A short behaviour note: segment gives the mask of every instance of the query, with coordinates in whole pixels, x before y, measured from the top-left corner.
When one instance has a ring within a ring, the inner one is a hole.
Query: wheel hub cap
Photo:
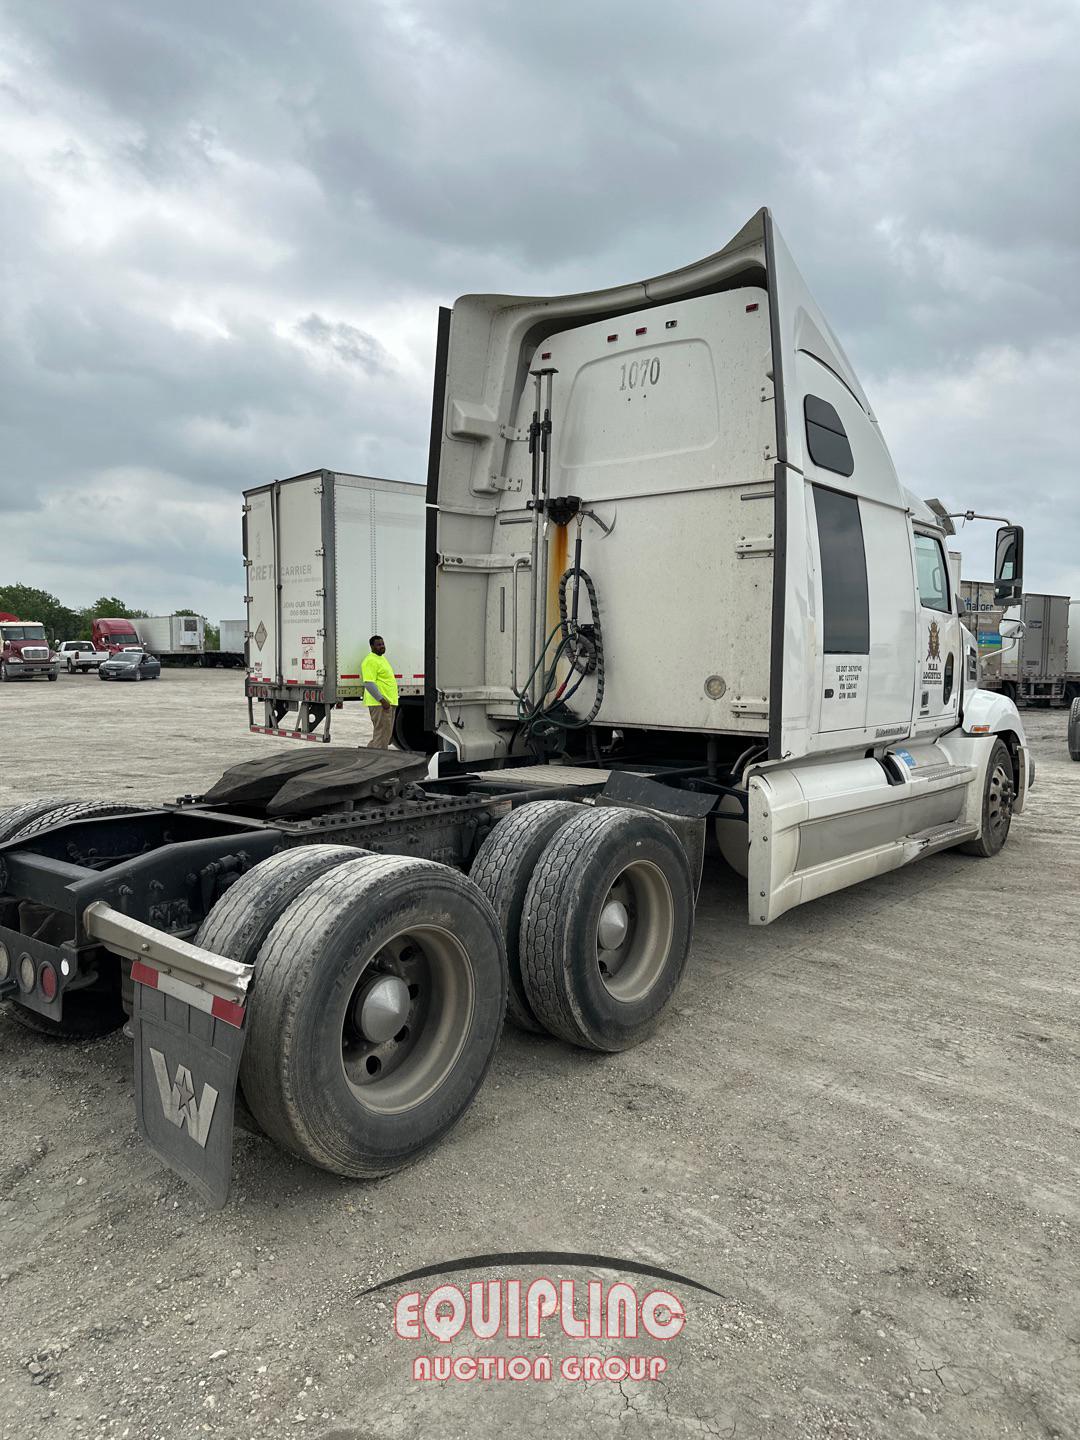
[[[626,939],[629,927],[629,917],[627,908],[620,900],[609,900],[604,906],[599,920],[597,934],[600,947],[604,950],[618,950]]]
[[[368,989],[361,1000],[357,1019],[361,1032],[369,1042],[379,1044],[389,1040],[402,1028],[410,1008],[410,997],[408,985],[397,975],[381,975]]]

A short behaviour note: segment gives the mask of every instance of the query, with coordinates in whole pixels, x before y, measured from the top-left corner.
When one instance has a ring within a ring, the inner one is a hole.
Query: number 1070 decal
[[[659,356],[621,364],[621,391],[657,384],[661,373],[661,362]]]

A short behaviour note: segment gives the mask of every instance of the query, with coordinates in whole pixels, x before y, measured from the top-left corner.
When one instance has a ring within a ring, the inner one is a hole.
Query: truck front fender
[[[1016,794],[1013,807],[1016,812],[1022,812],[1027,793],[1033,782],[1034,766],[1020,714],[1014,702],[1003,694],[978,688],[964,695],[963,704],[962,732],[966,735],[1001,735],[1008,745],[1013,756],[1017,772]]]

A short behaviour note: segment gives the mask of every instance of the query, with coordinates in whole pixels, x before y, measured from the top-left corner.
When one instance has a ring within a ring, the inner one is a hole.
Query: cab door
[[[918,589],[918,642],[915,660],[915,728],[917,734],[937,734],[953,727],[957,722],[962,675],[963,652],[960,622],[950,574],[950,567],[942,539],[931,531],[915,530],[913,536],[916,580]]]

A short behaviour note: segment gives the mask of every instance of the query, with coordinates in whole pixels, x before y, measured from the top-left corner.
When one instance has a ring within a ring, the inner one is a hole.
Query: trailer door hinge
[[[253,559],[245,557],[243,560],[244,567],[249,567],[253,565]]]
[[[735,546],[736,553],[739,558],[747,558],[771,556],[774,550],[772,534],[760,537],[740,537]]]
[[[530,438],[530,427],[521,428],[510,424],[504,423],[499,426],[498,431],[500,438],[512,442],[524,442]]]
[[[242,513],[245,514],[249,513],[253,508],[251,504],[245,503],[242,507]]]

